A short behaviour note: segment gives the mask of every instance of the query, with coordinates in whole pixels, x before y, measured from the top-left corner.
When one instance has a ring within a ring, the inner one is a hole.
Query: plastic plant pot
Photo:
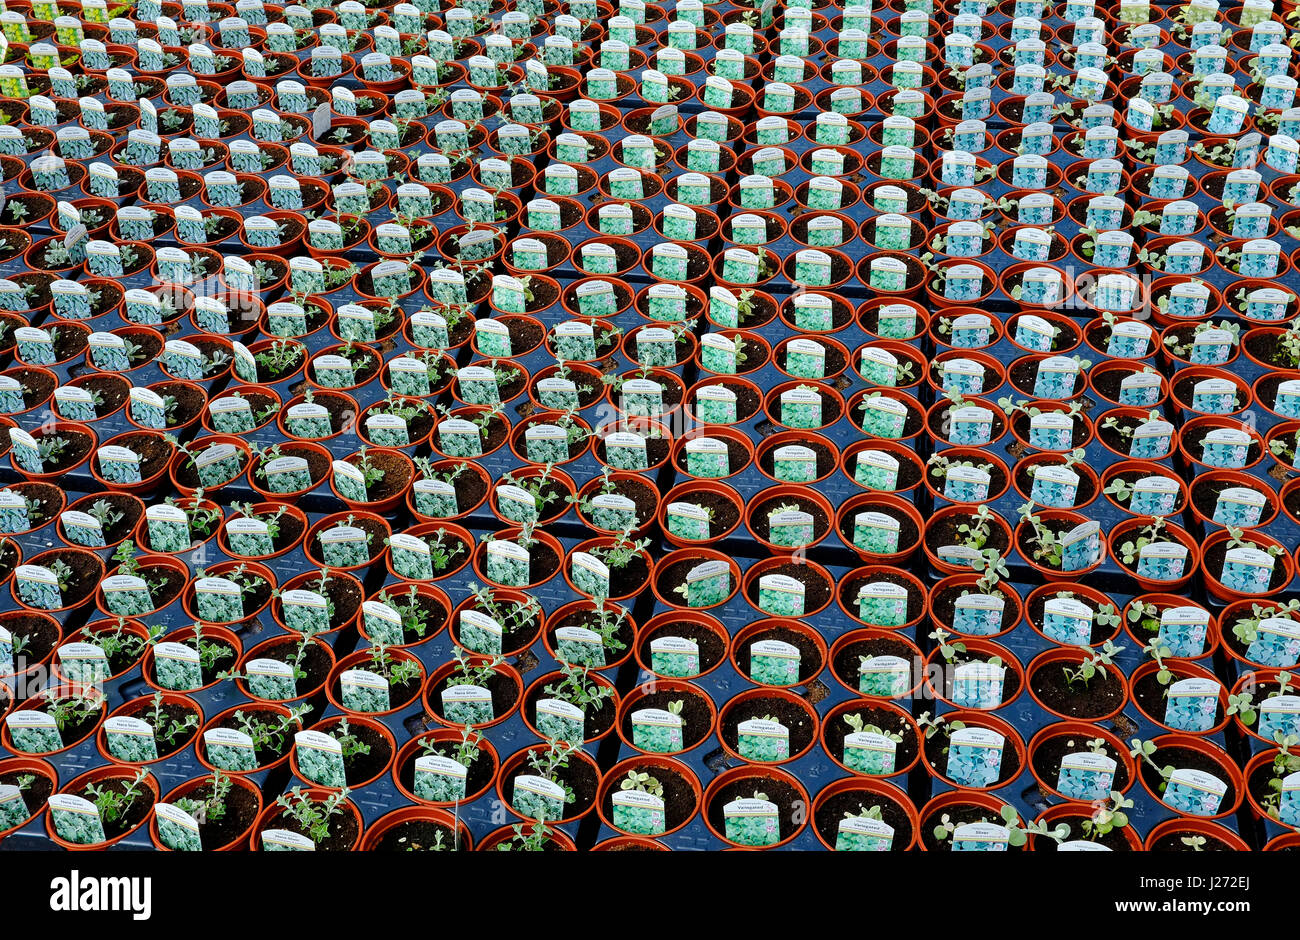
[[[471,723],[476,730],[497,725],[513,715],[523,700],[524,684],[519,674],[513,667],[503,663],[492,667],[492,676],[488,681],[487,687],[492,694],[494,714],[490,721],[475,720]],[[445,716],[439,694],[458,671],[457,662],[447,662],[430,672],[422,697],[425,712],[430,715],[440,724],[454,728],[464,728],[466,723],[453,720]],[[472,656],[467,659],[469,667],[481,667],[493,663],[490,657]],[[439,706],[434,707],[435,700]]]
[[[1038,705],[1056,717],[1068,720],[1100,722],[1117,714],[1128,700],[1129,684],[1120,668],[1106,667],[1085,681],[1080,674],[1082,666],[1095,656],[1089,650],[1079,647],[1058,647],[1042,652],[1032,660],[1026,670],[1027,683],[1031,696]]]
[[[1157,768],[1173,766],[1177,769],[1189,766],[1211,774],[1227,785],[1227,791],[1213,812],[1196,813],[1195,818],[1199,820],[1221,819],[1234,813],[1243,800],[1245,793],[1244,775],[1222,749],[1207,740],[1182,733],[1171,733],[1157,736],[1151,741],[1157,749],[1147,757],[1156,764],[1155,768],[1139,757],[1138,772],[1143,787],[1153,800],[1163,804],[1162,796],[1166,782]],[[1186,822],[1193,813],[1179,812]]]
[[[809,795],[797,778],[778,767],[741,766],[733,768],[718,775],[705,790],[702,810],[707,827],[716,838],[733,847],[779,848],[798,837],[807,823],[806,816],[795,813],[795,806],[809,806]],[[772,840],[761,844],[748,844],[728,839],[722,806],[737,799],[751,798],[754,792],[763,792],[778,808],[775,832],[767,833],[760,838]]]
[[[454,729],[440,728],[414,736],[400,748],[391,765],[391,776],[396,787],[406,798],[422,806],[443,807],[455,807],[458,801],[462,806],[472,803],[493,788],[500,763],[496,749],[486,737],[477,733],[475,743],[479,751],[478,757],[470,763],[465,796],[462,800],[442,802],[424,799],[415,792],[414,773],[414,762],[429,746],[446,756],[454,753],[463,740],[463,731]]]
[[[1010,724],[994,715],[979,711],[957,710],[945,712],[941,717],[945,723],[962,722],[968,728],[981,728],[1002,735],[1005,742],[997,778],[987,785],[977,786],[963,786],[957,792],[963,795],[986,794],[1006,786],[1020,777],[1028,762],[1028,751],[1022,737]],[[930,737],[924,738],[921,764],[935,778],[951,785],[957,785],[948,774],[944,750],[950,734],[941,729]]]
[[[892,783],[868,777],[852,777],[834,781],[823,788],[814,799],[811,816],[813,829],[820,843],[827,849],[835,849],[838,841],[836,833],[840,822],[846,814],[853,815],[867,805],[880,805],[883,820],[894,829],[889,851],[912,851],[919,837],[920,818],[911,801],[904,792]]]
[[[152,774],[146,773],[140,781],[142,790],[137,800],[143,799],[148,805],[137,807],[134,802],[128,810],[130,814],[124,821],[129,824],[124,827],[115,825],[120,831],[104,840],[96,842],[71,841],[59,833],[52,811],[45,814],[46,834],[53,843],[68,851],[89,851],[102,850],[117,844],[131,835],[147,823],[152,814],[150,810],[160,797],[160,789],[157,781]],[[73,779],[60,790],[61,794],[82,795],[90,784],[103,787],[111,781],[130,782],[136,777],[135,768],[113,766],[106,766],[92,769]]]

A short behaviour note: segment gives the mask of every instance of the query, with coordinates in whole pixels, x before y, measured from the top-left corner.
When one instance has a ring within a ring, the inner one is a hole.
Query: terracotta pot
[[[80,796],[88,785],[102,785],[112,780],[130,781],[137,775],[134,767],[106,766],[92,769],[71,780],[58,792]],[[126,830],[102,842],[89,845],[70,842],[58,835],[51,812],[45,815],[45,827],[48,838],[56,845],[68,851],[101,851],[115,845],[135,832],[148,821],[152,814],[146,810],[144,816]],[[150,774],[146,773],[140,782],[144,789],[137,799],[147,798],[151,805],[157,803],[160,797],[160,790],[157,780]]]
[[[1245,784],[1243,775],[1229,756],[1220,748],[1207,740],[1182,733],[1171,733],[1158,736],[1153,739],[1158,751],[1150,757],[1159,766],[1164,767],[1169,761],[1161,757],[1159,749],[1173,747],[1195,751],[1215,764],[1218,769],[1213,774],[1223,782],[1229,784],[1233,792],[1230,798],[1225,798],[1218,807],[1219,812],[1189,819],[1185,816],[1176,822],[1180,824],[1223,818],[1234,813],[1244,798]],[[1163,804],[1159,794],[1148,780],[1148,774],[1155,774],[1148,765],[1142,764],[1137,769],[1143,787],[1152,799]],[[1153,841],[1158,827],[1148,837],[1148,845]]]
[[[1250,851],[1250,846],[1235,833],[1221,825],[1195,818],[1181,817],[1163,821],[1155,826],[1148,835],[1143,846],[1145,851],[1159,851],[1156,847],[1161,840],[1169,836],[1199,836],[1214,840],[1225,845],[1231,851]],[[1189,848],[1185,851],[1193,851]]]
[[[795,793],[797,805],[801,807],[809,805],[809,797],[803,785],[797,778],[778,767],[741,766],[727,770],[715,777],[705,790],[703,800],[704,819],[709,830],[715,837],[731,846],[749,848],[726,838],[725,829],[719,825],[722,812],[721,804],[716,806],[717,821],[715,822],[715,803],[726,802],[739,797],[741,793],[748,793],[752,799],[753,791],[760,790],[764,779],[777,780]],[[776,842],[763,848],[778,848],[796,839],[808,822],[804,813],[792,812],[792,807],[778,804],[782,825]]]
[[[724,625],[717,619],[706,614],[674,610],[653,617],[639,629],[634,650],[637,664],[641,671],[646,674],[659,675],[654,669],[650,645],[655,638],[673,636],[693,638],[699,648],[700,674],[680,678],[696,679],[711,672],[725,661],[730,637]]]
[[[451,748],[462,743],[462,730],[440,728],[414,736],[401,747],[391,764],[391,776],[396,787],[406,798],[422,806],[456,806],[456,803],[441,803],[424,800],[415,794],[413,782],[413,765],[424,749],[426,742],[431,745],[444,744]],[[479,760],[486,759],[491,764],[491,771],[486,780],[478,784],[477,788],[468,791],[459,805],[464,806],[474,802],[493,787],[500,761],[495,748],[487,738],[479,735],[476,745],[479,749]]]
[[[266,807],[258,818],[249,837],[248,846],[250,851],[262,851],[261,834],[268,829],[284,828],[281,821],[286,815],[285,809],[277,803],[272,803]],[[357,806],[349,799],[345,799],[339,804],[342,813],[351,818],[356,829],[356,838],[351,844],[338,847],[343,851],[358,851],[364,835],[365,825],[363,817]],[[315,803],[320,803],[336,795],[334,791],[316,787],[304,788],[304,794]]]
[[[679,830],[691,822],[701,807],[703,795],[701,784],[693,771],[680,761],[665,756],[643,755],[626,759],[616,764],[603,776],[597,796],[596,807],[602,823],[612,829],[623,832],[614,825],[611,798],[620,788],[621,781],[626,778],[629,772],[649,773],[663,785],[665,779],[672,780],[673,789],[684,785],[693,799],[690,815],[682,819],[666,820],[664,831],[657,836],[663,837]],[[665,797],[671,796],[669,789],[665,786]]]
[[[451,844],[443,842],[443,846],[457,852],[473,850],[473,838],[465,822],[449,812],[428,807],[403,807],[386,813],[367,828],[358,851],[369,852],[380,851],[381,840],[398,826],[410,823],[422,823],[433,824],[453,833]],[[408,852],[415,846],[408,846]]]

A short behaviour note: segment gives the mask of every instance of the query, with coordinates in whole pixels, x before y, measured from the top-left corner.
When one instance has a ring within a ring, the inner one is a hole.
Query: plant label
[[[242,597],[243,591],[240,585],[227,579],[218,577],[208,577],[197,580],[194,584],[199,620],[210,623],[227,623],[241,620],[244,614]]]
[[[1093,630],[1094,610],[1086,604],[1072,598],[1053,597],[1044,602],[1042,629],[1045,635],[1054,641],[1062,644],[1086,647],[1090,645]]]
[[[799,617],[805,613],[805,585],[795,578],[778,574],[768,574],[759,576],[759,588],[758,605],[760,609],[774,616]]]
[[[297,697],[297,684],[292,666],[287,663],[270,659],[256,659],[248,662],[245,667],[250,693],[255,697],[276,701],[287,701]]]
[[[965,635],[984,636],[996,634],[1002,629],[1005,605],[1005,597],[999,594],[964,594],[955,600],[952,626],[954,631]]]
[[[895,698],[904,695],[907,691],[911,681],[912,666],[908,661],[899,657],[890,655],[863,657],[860,662],[858,672],[858,689],[862,694],[874,697]]]
[[[257,769],[258,763],[252,738],[238,730],[226,728],[213,728],[204,732],[203,739],[207,758],[213,766],[228,772],[247,772]]]
[[[341,788],[346,786],[344,760],[340,741],[330,735],[317,731],[305,730],[294,735],[294,751],[299,773],[312,783],[331,788]]]
[[[173,804],[159,802],[155,804],[154,811],[160,839],[172,851],[202,851],[200,824],[193,816]]]
[[[986,728],[966,727],[951,733],[945,774],[959,786],[988,787],[996,783],[1000,774],[1005,741],[1002,735]]]
[[[894,773],[896,756],[896,743],[885,735],[875,732],[852,732],[844,738],[844,747],[843,758],[845,766],[852,770],[870,775],[886,775]]]
[[[1256,635],[1247,648],[1246,657],[1253,662],[1268,666],[1286,668],[1300,662],[1300,623],[1286,618],[1276,617],[1269,617],[1260,619],[1256,627]]]
[[[295,589],[282,592],[280,599],[286,629],[308,636],[329,631],[331,625],[329,609],[329,602],[326,597],[313,591]]]
[[[528,818],[543,820],[558,820],[563,818],[566,795],[564,788],[553,781],[539,776],[526,774],[514,777],[511,804],[516,811]]]
[[[763,685],[782,686],[794,685],[798,682],[801,664],[800,650],[793,645],[779,640],[759,640],[750,646],[749,655],[750,679]]]
[[[895,627],[904,625],[908,620],[909,593],[905,587],[888,582],[874,582],[861,586],[857,596],[859,618],[870,626]]]
[[[1285,736],[1300,733],[1300,697],[1289,695],[1275,695],[1261,702],[1258,707],[1258,721],[1257,732],[1263,737],[1270,739],[1279,731]]]
[[[627,833],[650,836],[660,835],[664,833],[666,828],[665,808],[663,799],[652,794],[634,790],[616,790],[611,797],[613,813],[613,827]]]
[[[689,678],[699,674],[701,670],[699,647],[696,641],[676,636],[662,636],[652,639],[650,644],[651,658],[651,670],[657,675],[668,678]]]
[[[996,708],[1002,703],[1004,684],[1005,667],[985,662],[969,662],[957,666],[953,672],[951,696],[953,703],[961,707],[988,709]]]
[[[566,701],[547,698],[538,701],[536,707],[536,726],[544,737],[558,739],[568,742],[579,743],[584,739],[585,715],[582,709]]]
[[[1085,801],[1105,800],[1114,786],[1114,778],[1117,762],[1104,754],[1089,752],[1066,754],[1062,759],[1056,786],[1057,790],[1070,799]]]
[[[367,670],[352,669],[343,671],[339,677],[339,683],[343,707],[355,711],[369,713],[381,713],[391,710],[389,682],[386,677]]]
[[[116,716],[107,719],[103,724],[109,752],[115,759],[130,763],[140,763],[156,760],[159,756],[156,744],[154,728],[143,720],[126,716]]]
[[[895,829],[882,821],[861,816],[848,816],[838,821],[835,847],[836,851],[891,851]]]
[[[316,845],[310,838],[288,830],[280,829],[268,829],[261,832],[261,845],[263,851],[315,851]]]
[[[1101,557],[1102,549],[1100,535],[1100,523],[1094,520],[1089,520],[1062,534],[1060,539],[1062,547],[1061,569],[1066,572],[1082,570],[1095,565]]]
[[[93,643],[83,642],[72,642],[60,646],[57,651],[59,662],[59,671],[71,681],[87,685],[98,683],[109,678],[109,665],[106,654],[103,648]],[[0,668],[5,668],[5,651],[9,638],[6,630],[0,633]],[[13,663],[10,647],[10,657],[6,667],[12,669]]]
[[[80,845],[93,845],[107,841],[99,812],[95,804],[81,797],[70,794],[56,793],[48,798],[48,808],[57,834],[67,842]]]
[[[344,525],[337,525],[320,532],[317,537],[320,543],[322,555],[327,565],[332,567],[347,568],[363,564],[369,560],[369,535],[366,531],[356,527]]]
[[[726,804],[723,809],[726,838],[733,843],[750,846],[773,846],[780,841],[779,809],[776,804],[764,799],[739,799]]]
[[[1217,815],[1228,786],[1213,775],[1202,771],[1185,769],[1175,769],[1167,781],[1162,801],[1171,808],[1186,815],[1207,817]]]
[[[854,468],[854,481],[869,488],[889,492],[895,491],[898,483],[899,461],[891,455],[883,451],[867,449],[858,453]]]
[[[31,754],[43,754],[55,752],[63,748],[63,742],[54,716],[44,712],[30,709],[10,713],[5,719],[6,726],[17,750]]]
[[[640,750],[652,753],[675,753],[684,749],[683,738],[683,723],[680,716],[661,709],[648,708],[635,711],[630,716],[633,733],[633,746]]]
[[[416,759],[414,769],[414,792],[419,799],[437,803],[453,803],[465,799],[468,769],[461,763],[451,758],[439,755],[424,755]]]
[[[474,725],[490,723],[495,717],[491,692],[485,688],[466,684],[446,687],[442,692],[441,697],[444,717],[458,724]]]
[[[952,833],[952,851],[987,851],[1004,852],[1008,850],[1010,833],[1005,826],[981,822],[976,822],[957,826]]]
[[[198,689],[204,686],[199,651],[183,643],[163,642],[153,646],[155,680],[161,687],[175,691],[190,691]]]
[[[600,635],[592,631],[579,627],[560,627],[555,632],[557,658],[567,664],[591,666],[598,668],[605,666],[605,655],[603,643]]]

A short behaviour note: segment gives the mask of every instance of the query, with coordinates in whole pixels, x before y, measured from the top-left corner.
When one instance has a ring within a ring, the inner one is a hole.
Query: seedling
[[[143,782],[147,776],[147,770],[140,768],[133,779],[119,792],[93,783],[87,784],[83,792],[95,805],[103,823],[113,823],[120,821],[144,792]]]
[[[843,716],[844,722],[856,733],[872,733],[880,735],[897,744],[903,740],[902,735],[881,728],[875,725],[865,723],[860,714],[855,713]]]
[[[290,817],[304,829],[306,835],[319,846],[330,834],[330,817],[343,813],[342,805],[350,791],[345,787],[331,794],[322,801],[316,801],[300,786],[294,786],[290,792],[277,798],[276,804],[284,808],[284,815]]]
[[[207,822],[217,822],[223,819],[227,810],[225,800],[233,788],[233,782],[229,776],[218,770],[204,781],[211,786],[211,793],[205,800],[199,800],[189,797],[183,797],[177,800],[175,804],[178,808],[187,813],[202,825]]]
[[[639,773],[635,770],[629,770],[627,776],[621,780],[619,786],[619,790],[634,790],[662,798],[664,792],[662,784],[654,777],[644,772]]]
[[[563,678],[556,682],[546,685],[543,690],[547,695],[570,703],[585,710],[589,705],[599,709],[601,702],[613,696],[613,689],[589,680],[590,667],[570,664],[561,664]]]
[[[312,710],[310,705],[303,704],[295,707],[290,707],[288,716],[274,713],[265,718],[238,710],[233,715],[239,730],[249,736],[256,751],[263,751],[279,754],[283,754],[288,744],[288,733],[293,729],[301,726],[301,719]]]
[[[198,727],[198,715],[192,712],[188,713],[183,721],[177,721],[168,717],[163,709],[163,692],[156,692],[152,698],[152,708],[148,710],[146,721],[154,730],[155,740],[169,744],[177,744],[177,739],[189,731]]]
[[[1130,808],[1134,805],[1133,801],[1124,798],[1123,794],[1117,791],[1111,791],[1108,799],[1095,804],[1092,816],[1082,821],[1080,827],[1085,837],[1092,841],[1097,841],[1117,828],[1125,828],[1128,823],[1128,817],[1124,810]]]
[[[1077,669],[1066,666],[1062,668],[1068,687],[1073,688],[1077,682],[1087,689],[1094,675],[1105,676],[1105,666],[1113,666],[1113,658],[1125,648],[1116,646],[1108,639],[1100,649],[1092,650],[1089,656],[1081,663]]]

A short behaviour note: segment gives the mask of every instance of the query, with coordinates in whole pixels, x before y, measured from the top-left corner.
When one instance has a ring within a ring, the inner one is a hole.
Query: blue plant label
[[[1294,828],[1300,827],[1300,771],[1288,775],[1282,779],[1278,807],[1278,820],[1283,823]]]
[[[115,445],[106,445],[99,448],[96,453],[101,474],[105,480],[115,483],[141,483],[140,456],[128,448]],[[210,447],[196,458],[196,464],[208,453],[216,447]]]
[[[997,708],[1002,702],[1004,685],[1005,667],[985,662],[967,662],[956,667],[953,673],[951,698],[954,704],[960,707],[987,709]]]
[[[1276,388],[1273,410],[1284,417],[1293,418],[1300,418],[1300,380],[1292,379],[1281,382]]]
[[[1143,371],[1127,375],[1120,381],[1119,403],[1126,406],[1141,407],[1155,407],[1161,399],[1162,381],[1158,373]]]
[[[994,634],[1001,631],[1005,606],[1005,597],[1000,594],[964,594],[955,600],[952,627],[955,632],[977,636]]]
[[[1257,732],[1262,737],[1272,740],[1277,732],[1282,732],[1284,736],[1300,734],[1300,696],[1282,695],[1265,699],[1258,706],[1258,721]]]
[[[1137,576],[1154,580],[1169,581],[1177,580],[1184,575],[1188,551],[1184,545],[1174,542],[1156,542],[1147,544],[1140,549],[1136,570]]]
[[[940,366],[942,387],[946,391],[957,391],[963,394],[977,395],[983,392],[985,381],[985,370],[983,365],[973,360],[962,358],[946,359]],[[954,326],[953,333],[958,332]]]
[[[1166,705],[1164,723],[1172,728],[1193,733],[1205,733],[1214,726],[1221,687],[1215,680],[1195,677],[1181,680],[1170,685],[1166,692]]]
[[[984,558],[979,551],[964,545],[944,545],[936,548],[936,554],[941,562],[958,567],[970,568],[975,569],[977,564]]]
[[[1091,643],[1095,613],[1090,606],[1072,598],[1053,597],[1045,601],[1043,611],[1043,633],[1054,641],[1063,644],[1088,647]]]
[[[1203,652],[1209,625],[1209,613],[1200,607],[1188,605],[1164,610],[1161,614],[1158,636],[1160,642],[1169,648],[1172,656],[1180,658],[1192,658],[1198,656]]]
[[[1161,459],[1170,452],[1172,445],[1173,425],[1166,421],[1158,419],[1142,423],[1133,430],[1129,451],[1130,456],[1139,459]]]
[[[1029,443],[1032,447],[1045,450],[1064,451],[1069,450],[1073,443],[1074,420],[1069,414],[1062,412],[1044,412],[1030,417]]]
[[[1246,650],[1246,658],[1261,665],[1282,668],[1288,668],[1300,662],[1300,623],[1286,618],[1271,617],[1260,620],[1256,628],[1256,635]]]
[[[1062,759],[1055,788],[1070,800],[1092,801],[1106,799],[1113,787],[1117,762],[1104,754],[1089,752],[1066,754]]]
[[[1125,358],[1139,358],[1147,354],[1152,334],[1151,328],[1141,323],[1130,321],[1123,321],[1116,324],[1112,330],[1108,343],[1107,354],[1114,357]]]
[[[975,467],[952,466],[947,469],[945,476],[944,494],[947,499],[963,502],[983,502],[988,499],[991,477],[988,471]]]
[[[949,426],[948,439],[951,444],[965,446],[979,446],[991,442],[994,416],[990,409],[972,404],[949,410]]]
[[[1192,409],[1203,413],[1225,415],[1237,411],[1237,386],[1228,379],[1209,378],[1195,383],[1193,390]]]
[[[1133,483],[1133,490],[1130,500],[1130,511],[1136,514],[1166,517],[1174,512],[1180,497],[1180,488],[1178,482],[1168,477],[1157,475],[1139,479]]]
[[[1100,523],[1094,520],[1089,520],[1062,534],[1060,541],[1063,549],[1061,567],[1064,572],[1076,571],[1088,568],[1097,563],[1102,553],[1100,534]]]
[[[724,825],[727,839],[735,843],[750,846],[773,846],[780,841],[779,811],[776,804],[766,800],[756,799],[741,799],[730,802],[723,807]]]
[[[859,816],[844,817],[838,821],[835,847],[837,851],[891,851],[895,830],[884,821]]]
[[[653,753],[673,753],[683,750],[683,723],[681,717],[661,709],[647,708],[634,711],[630,717],[633,733],[633,746],[641,750]]]
[[[889,698],[896,698],[907,692],[911,678],[911,665],[907,660],[891,655],[862,657],[859,666],[858,691],[867,696]]]
[[[952,345],[957,348],[976,348],[988,345],[992,337],[992,324],[990,318],[982,314],[973,313],[960,315],[952,321],[950,340]]]
[[[1268,553],[1255,548],[1237,547],[1226,551],[1219,579],[1225,587],[1242,594],[1260,594],[1267,590],[1273,575],[1274,565],[1274,557]]]
[[[216,768],[230,772],[248,772],[257,768],[257,759],[253,742],[250,736],[236,729],[214,728],[205,731],[203,735],[204,747],[208,761]]]
[[[944,774],[959,786],[988,787],[996,783],[1000,775],[1005,739],[1001,734],[985,728],[967,727],[953,732],[949,739],[949,750]]]
[[[952,851],[985,851],[1004,852],[1009,849],[1010,833],[1005,826],[982,822],[975,822],[957,826],[951,835]]]
[[[1229,487],[1219,493],[1212,518],[1214,522],[1227,526],[1242,528],[1258,526],[1267,502],[1266,496],[1258,491],[1248,487]]]
[[[1034,502],[1050,508],[1068,509],[1074,506],[1077,496],[1079,474],[1065,466],[1040,464],[1036,466],[1031,487],[1030,499]]]
[[[1185,815],[1207,817],[1216,815],[1227,789],[1226,783],[1211,774],[1196,769],[1175,769],[1168,779],[1162,800],[1167,806]]]

